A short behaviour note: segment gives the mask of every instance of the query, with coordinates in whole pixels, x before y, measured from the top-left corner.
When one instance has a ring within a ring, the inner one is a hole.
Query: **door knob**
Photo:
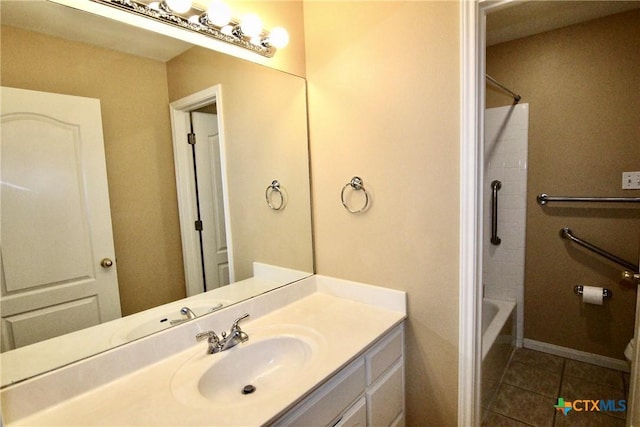
[[[639,285],[640,285],[640,273],[634,273],[630,271],[624,271],[622,274],[622,278],[625,280],[629,280],[637,282],[635,283]]]
[[[108,268],[112,266],[113,265],[113,261],[109,258],[103,258],[100,263],[100,265],[104,268]]]

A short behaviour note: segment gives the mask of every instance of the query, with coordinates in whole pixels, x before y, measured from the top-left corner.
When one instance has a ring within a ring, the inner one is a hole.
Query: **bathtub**
[[[502,376],[505,371],[512,353],[515,348],[514,320],[515,302],[494,299],[484,298],[482,305],[482,364],[481,401],[483,414],[495,395]]]
[[[484,361],[491,349],[498,339],[502,340],[511,339],[506,337],[513,337],[512,330],[512,324],[513,320],[512,316],[515,306],[515,302],[495,299],[484,298],[482,306],[482,360]]]

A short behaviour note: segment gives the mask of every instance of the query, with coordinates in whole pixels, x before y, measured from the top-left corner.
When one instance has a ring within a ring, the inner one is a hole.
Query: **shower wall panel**
[[[483,193],[484,197],[483,280],[485,297],[513,301],[517,301],[518,337],[522,337],[522,316],[525,250],[525,229],[527,190],[527,169],[529,104],[520,104],[514,106],[500,107],[487,109],[485,113],[485,156]],[[498,179],[502,184],[498,194],[498,236],[502,241],[497,247],[490,242],[491,220],[491,182]]]

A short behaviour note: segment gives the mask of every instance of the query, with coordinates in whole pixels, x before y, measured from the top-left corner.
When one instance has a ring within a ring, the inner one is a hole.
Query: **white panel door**
[[[193,131],[196,135],[195,154],[197,173],[199,208],[203,225],[202,234],[202,251],[204,259],[203,263],[205,271],[206,285],[206,290],[210,290],[229,283],[229,271],[222,184],[221,163],[217,115],[208,113],[192,112],[191,117]]]
[[[101,118],[100,101],[95,99],[1,87],[0,196],[0,221],[2,348],[7,350],[118,318],[121,314],[108,193]],[[102,259],[111,260],[112,266],[101,266]]]

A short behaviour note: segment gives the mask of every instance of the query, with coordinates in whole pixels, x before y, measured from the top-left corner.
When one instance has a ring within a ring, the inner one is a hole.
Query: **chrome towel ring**
[[[344,207],[351,213],[359,213],[364,212],[368,208],[370,201],[369,193],[365,189],[363,184],[363,180],[359,177],[356,176],[351,179],[351,181],[345,185],[342,189],[341,194],[341,200]],[[345,191],[349,186],[355,191],[364,191],[365,200],[364,204],[361,208],[356,210],[349,207],[345,200]]]
[[[273,180],[271,184],[266,187],[265,193],[265,197],[268,207],[273,210],[279,211],[285,208],[285,199],[283,191],[280,187],[280,184],[278,180]],[[273,203],[272,200],[274,198],[274,194],[278,195],[280,200],[278,204]]]

